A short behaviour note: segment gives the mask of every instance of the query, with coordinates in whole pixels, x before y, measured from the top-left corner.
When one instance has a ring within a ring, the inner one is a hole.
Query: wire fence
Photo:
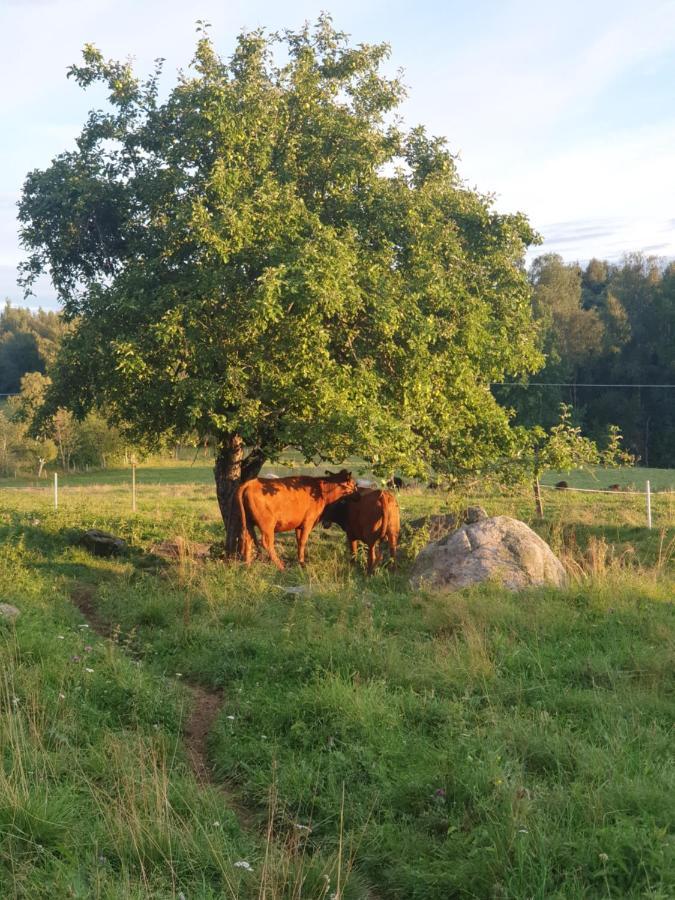
[[[121,490],[128,499],[121,501],[133,514],[137,514],[139,487],[141,494],[144,486],[154,489],[163,485],[168,489],[175,487],[178,483],[155,478],[146,480],[150,472],[146,469],[146,479],[143,478],[143,468],[133,464],[127,469],[116,470],[116,474],[123,475],[121,480],[117,478],[111,483],[104,479],[97,483],[92,482],[69,484],[69,478],[64,484],[58,472],[53,472],[52,477],[37,485],[26,485],[22,487],[33,490],[37,487],[47,495],[52,494],[48,504],[55,510],[59,510],[62,491],[75,487],[78,494],[85,488],[93,489],[110,487]],[[598,495],[611,496],[620,501],[623,498],[644,498],[644,520],[648,529],[653,528],[652,507],[654,499],[668,501],[668,507],[672,510],[672,498],[675,498],[675,489],[663,488],[656,491],[652,491],[651,480],[646,479],[644,489],[638,489],[632,484],[625,487],[618,485],[612,488],[592,488],[571,486],[564,482],[554,484],[540,483],[539,487],[543,490],[564,494]],[[179,483],[192,484],[204,484],[197,479]],[[155,477],[157,472],[156,467],[151,467]],[[171,472],[171,466],[166,471]]]

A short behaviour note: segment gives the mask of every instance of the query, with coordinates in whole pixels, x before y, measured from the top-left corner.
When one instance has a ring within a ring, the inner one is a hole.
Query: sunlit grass
[[[139,478],[139,509],[133,516],[126,484],[63,486],[59,511],[52,510],[48,491],[0,489],[0,599],[22,609],[16,626],[0,623],[0,897],[253,897],[326,898],[340,890],[342,898],[551,897],[671,897],[675,892],[672,747],[675,595],[674,520],[670,496],[655,498],[653,531],[647,531],[640,497],[547,492],[544,522],[536,520],[529,492],[471,491],[462,496],[406,489],[399,494],[404,520],[477,502],[491,514],[511,514],[532,524],[561,556],[570,575],[569,588],[510,594],[491,586],[449,594],[410,592],[405,573],[380,572],[370,580],[348,565],[342,538],[319,529],[311,536],[307,570],[199,562],[187,550],[173,563],[158,563],[147,552],[155,541],[171,538],[212,542],[223,538],[211,483],[146,484]],[[218,786],[197,784],[188,766],[181,737],[186,701],[185,680],[223,691],[224,704],[208,745],[217,778],[234,787],[252,817],[242,826]],[[90,557],[76,542],[85,526],[109,529],[129,541],[129,554],[109,561]],[[68,598],[74,584],[89,584],[98,613],[115,627],[115,643],[92,636]],[[283,538],[283,552],[293,560],[293,541]]]

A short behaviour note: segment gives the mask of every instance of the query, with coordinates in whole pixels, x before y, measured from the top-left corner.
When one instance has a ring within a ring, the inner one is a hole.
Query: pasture
[[[449,595],[410,591],[405,572],[380,571],[370,580],[347,564],[341,535],[318,528],[310,538],[307,570],[197,561],[188,549],[171,563],[150,554],[153,543],[169,538],[213,542],[223,539],[209,461],[139,468],[138,512],[131,515],[128,469],[63,478],[58,512],[53,511],[50,487],[0,481],[0,600],[21,608],[16,625],[0,622],[0,896],[26,898],[374,898],[669,898],[675,894],[675,777],[671,742],[675,705],[675,495],[658,494],[653,502],[654,530],[646,531],[643,497],[545,492],[545,520],[535,523],[530,493],[474,488],[463,496],[412,488],[399,494],[403,520],[478,503],[490,514],[509,513],[531,524],[564,559],[572,578],[566,591],[539,589],[515,596],[491,584]],[[127,555],[108,560],[91,557],[75,541],[87,526],[113,531],[130,542]],[[208,735],[202,742],[195,713],[210,711]],[[280,540],[281,553],[292,560],[292,541]],[[202,752],[210,774],[194,763]]]

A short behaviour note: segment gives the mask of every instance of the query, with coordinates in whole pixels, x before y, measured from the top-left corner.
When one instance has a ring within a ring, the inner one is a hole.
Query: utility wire
[[[531,382],[524,383],[516,382],[491,382],[489,386],[509,386],[528,387],[535,386],[579,388],[661,388],[671,389],[675,388],[675,384],[626,384],[580,383],[573,384],[569,383],[553,383]]]

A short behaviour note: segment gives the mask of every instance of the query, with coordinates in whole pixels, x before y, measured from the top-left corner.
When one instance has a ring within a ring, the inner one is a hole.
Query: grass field
[[[643,497],[545,492],[545,521],[534,521],[530,494],[496,492],[456,496],[415,489],[399,494],[404,519],[477,501],[491,514],[508,513],[531,523],[565,560],[572,577],[566,590],[541,589],[514,596],[492,585],[447,595],[410,591],[405,574],[382,571],[369,580],[346,564],[341,539],[320,529],[310,538],[308,569],[199,563],[188,553],[170,564],[147,553],[153,542],[169,537],[216,542],[222,536],[208,462],[139,469],[138,513],[131,516],[128,470],[63,479],[58,512],[48,489],[0,483],[0,600],[21,608],[16,625],[0,623],[0,897],[35,898],[400,898],[669,898],[675,896],[675,778],[672,747],[675,704],[675,496],[654,497],[654,530],[645,529]],[[192,684],[218,698],[219,712],[210,729],[206,750],[214,778],[202,784],[189,761]],[[90,557],[75,541],[85,526],[109,529],[130,541],[129,554],[111,561]],[[112,640],[98,637],[93,626],[112,631]]]

